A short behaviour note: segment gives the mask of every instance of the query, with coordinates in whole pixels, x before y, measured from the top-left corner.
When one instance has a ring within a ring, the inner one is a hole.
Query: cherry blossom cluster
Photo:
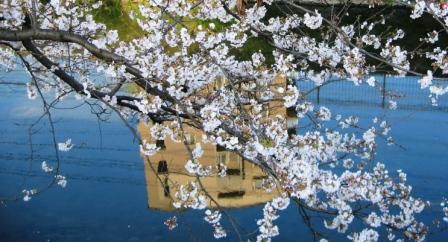
[[[208,202],[208,198],[197,182],[190,182],[184,185],[180,185],[175,195],[173,206],[176,208],[182,208],[202,209],[206,208]]]
[[[440,206],[441,204],[442,209],[444,214],[443,221],[448,223],[448,201],[446,198],[441,202]]]
[[[59,151],[67,152],[71,150],[74,146],[75,145],[71,143],[71,139],[68,139],[64,142],[58,143],[58,147]]]
[[[169,230],[173,230],[174,229],[178,226],[177,222],[177,218],[178,217],[174,216],[170,218],[165,221],[164,224],[167,226]]]
[[[214,230],[213,234],[216,239],[219,239],[227,236],[226,232],[222,226],[219,221],[220,221],[222,216],[220,212],[218,211],[212,211],[208,209],[205,212],[205,216],[204,220],[213,226]]]

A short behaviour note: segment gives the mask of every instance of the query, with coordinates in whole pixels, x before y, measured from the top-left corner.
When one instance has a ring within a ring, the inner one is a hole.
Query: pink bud
[[[440,7],[440,8],[444,10],[448,9],[448,2],[445,2],[441,4]]]

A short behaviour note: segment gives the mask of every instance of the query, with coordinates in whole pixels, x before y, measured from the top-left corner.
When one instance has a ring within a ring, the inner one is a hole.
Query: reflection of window
[[[239,176],[241,173],[240,169],[227,169],[226,174],[228,175],[232,175]]]
[[[253,176],[253,187],[256,191],[257,190],[263,189],[263,186],[264,180],[268,178],[267,176]]]
[[[225,147],[224,147],[220,145],[216,145],[216,151],[219,152],[226,151]]]
[[[263,114],[266,116],[264,117],[268,117],[270,113],[269,107],[269,103],[265,103],[263,105],[262,103]]]
[[[156,147],[160,148],[161,150],[165,150],[166,148],[164,140],[157,140],[156,143]]]
[[[217,78],[214,82],[214,90],[218,90],[223,88],[225,84],[225,79],[223,78]]]
[[[229,192],[222,192],[218,193],[218,198],[231,198],[240,197],[244,196],[245,192],[246,191],[231,191]]]
[[[160,162],[159,160],[157,171],[157,173],[168,173],[168,168],[166,160],[161,160]]]
[[[164,195],[166,197],[170,196],[169,195],[169,191],[170,193],[168,183],[168,177],[166,176],[163,183]]]
[[[190,134],[185,134],[185,140],[188,145],[192,145],[196,143],[196,140],[194,135]]]
[[[263,180],[259,179],[253,181],[253,186],[255,190],[259,190],[263,188]]]
[[[268,179],[268,176],[264,175],[260,175],[262,176],[253,176],[253,180],[259,180]]]
[[[297,135],[297,131],[296,128],[288,128],[287,130],[288,136]]]
[[[286,109],[287,115],[287,117],[297,117],[297,110],[296,112],[295,108],[290,107]]]
[[[227,162],[227,156],[225,152],[218,152],[217,155],[217,164],[226,164]]]

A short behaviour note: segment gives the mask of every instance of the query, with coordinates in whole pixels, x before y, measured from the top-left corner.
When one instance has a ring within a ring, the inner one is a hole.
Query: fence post
[[[317,104],[321,103],[320,102],[320,85],[317,89]]]
[[[385,104],[386,90],[386,75],[384,72],[383,76],[383,80],[382,95],[382,108],[385,108]]]

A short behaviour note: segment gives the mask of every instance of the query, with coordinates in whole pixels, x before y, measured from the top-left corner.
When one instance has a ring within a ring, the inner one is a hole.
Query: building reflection
[[[204,153],[199,159],[200,165],[213,167],[213,172],[211,176],[205,177],[201,177],[201,182],[211,197],[219,203],[221,207],[232,208],[245,207],[264,203],[271,200],[278,195],[276,191],[269,192],[262,188],[263,181],[267,178],[265,173],[258,167],[241,158],[240,156],[219,146],[209,143],[201,143]],[[152,138],[149,130],[153,124],[140,122],[138,128],[141,138],[149,143],[155,143],[162,149],[150,157],[143,155],[148,197],[148,204],[149,208],[171,211],[175,209],[172,204],[170,196],[174,196],[176,189],[176,185],[182,185],[195,180],[197,178],[187,172],[184,166],[191,157],[183,142],[176,143],[169,138],[162,140],[155,140]],[[187,142],[193,150],[196,143],[201,142],[202,138],[202,131],[186,125],[185,124],[184,129]],[[280,103],[266,103],[266,116],[280,115],[289,116],[288,110]],[[224,164],[227,168],[227,175],[223,177],[217,175],[216,168],[218,164]],[[297,119],[292,118],[287,121],[294,126],[297,124]],[[209,202],[208,207],[212,207],[217,206],[213,203]],[[278,85],[285,85],[281,81]],[[151,169],[150,163],[154,169]]]

